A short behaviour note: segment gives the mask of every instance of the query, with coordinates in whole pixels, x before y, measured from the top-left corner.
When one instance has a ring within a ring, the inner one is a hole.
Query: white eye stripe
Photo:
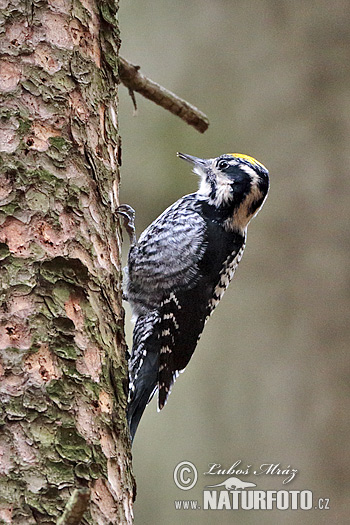
[[[259,176],[254,169],[244,164],[240,164],[240,169],[246,173],[251,177],[253,184],[257,184],[259,182],[260,178]]]

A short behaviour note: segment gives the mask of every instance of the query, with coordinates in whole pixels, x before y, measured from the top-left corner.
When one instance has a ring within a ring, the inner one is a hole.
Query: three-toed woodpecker
[[[147,403],[158,389],[158,410],[163,408],[170,393],[171,386],[179,374],[187,365],[194,351],[206,321],[222,297],[243,254],[248,223],[265,202],[269,186],[268,170],[251,156],[236,154],[224,154],[217,158],[201,159],[178,152],[179,157],[191,163],[194,171],[201,179],[199,190],[195,193],[184,196],[162,213],[141,235],[137,243],[131,246],[128,259],[126,296],[131,305],[136,323],[134,328],[132,353],[129,362],[130,388],[129,392],[128,419],[132,440]]]

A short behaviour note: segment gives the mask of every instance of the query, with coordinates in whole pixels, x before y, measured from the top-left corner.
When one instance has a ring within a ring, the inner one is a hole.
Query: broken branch
[[[57,525],[78,525],[81,521],[86,510],[89,502],[90,496],[90,490],[86,488],[80,489],[75,489],[72,494],[67,503],[64,511],[61,517],[57,520]]]
[[[132,92],[135,91],[152,101],[178,116],[187,123],[202,133],[207,130],[209,123],[207,116],[195,107],[150,79],[146,77],[139,71],[139,67],[130,63],[125,59],[119,56],[119,74],[121,82]]]

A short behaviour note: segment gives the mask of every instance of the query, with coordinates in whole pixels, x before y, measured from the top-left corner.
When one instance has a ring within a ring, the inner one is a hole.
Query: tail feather
[[[146,406],[152,398],[157,388],[158,378],[158,356],[154,353],[146,355],[142,370],[138,378],[136,387],[133,395],[132,395],[128,405],[127,416],[130,432],[131,440],[133,441],[137,428]]]
[[[127,415],[131,438],[133,440],[139,423],[146,406],[152,398],[158,386],[159,355],[158,344],[158,340],[154,329],[159,321],[159,317],[157,312],[150,312],[149,314],[139,317],[136,322],[134,330],[132,355],[129,361],[129,377],[130,381],[128,406]]]

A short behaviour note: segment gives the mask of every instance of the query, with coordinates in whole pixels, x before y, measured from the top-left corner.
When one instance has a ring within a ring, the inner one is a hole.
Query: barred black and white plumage
[[[167,209],[145,230],[129,251],[126,294],[136,320],[133,337],[133,346],[129,366],[130,387],[128,410],[128,418],[132,440],[144,410],[154,393],[158,390],[158,408],[162,409],[166,402],[172,385],[178,375],[187,365],[194,351],[206,321],[220,300],[230,281],[243,254],[248,223],[261,207],[267,195],[269,184],[268,172],[264,166],[251,157],[238,154],[227,154],[214,159],[200,159],[188,155],[178,154],[182,158],[193,164],[193,171],[201,177],[200,189],[195,193],[184,196]]]

